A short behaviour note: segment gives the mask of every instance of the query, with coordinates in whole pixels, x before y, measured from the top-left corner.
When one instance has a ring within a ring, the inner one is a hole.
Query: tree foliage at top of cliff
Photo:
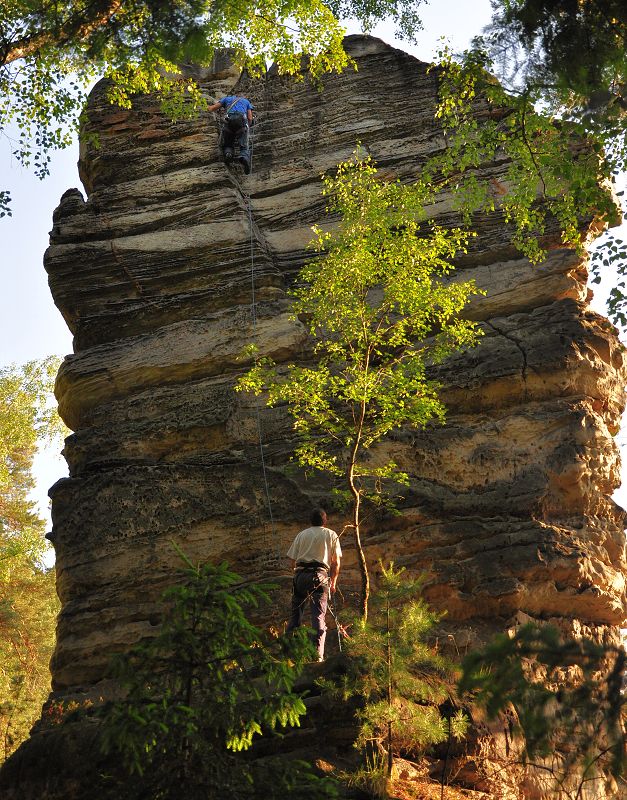
[[[561,131],[565,139],[578,137],[588,142],[598,156],[601,179],[627,169],[627,4],[622,0],[493,0],[493,20],[480,37],[475,37],[466,63],[477,61],[496,75],[506,93],[509,105],[525,104],[552,120],[565,123]],[[527,142],[533,150],[533,137]],[[568,164],[565,150],[564,167]]]
[[[607,222],[617,216],[606,183],[627,166],[627,8],[622,0],[494,0],[492,21],[482,35],[474,38],[472,47],[459,57],[443,51],[441,104],[437,113],[449,136],[442,172],[458,180],[458,195],[467,215],[478,209],[503,208],[507,220],[516,223],[518,247],[535,261],[543,257],[542,245],[536,242],[545,234],[547,216],[543,207],[558,220],[564,242],[577,245],[581,218],[599,216]],[[473,170],[497,156],[508,156],[511,166],[502,186],[479,185]]]
[[[55,436],[62,425],[51,406],[52,386],[58,365],[56,358],[41,362],[30,362],[21,367],[7,367],[0,370],[0,757],[5,758],[19,745],[40,713],[41,706],[50,689],[49,661],[54,643],[54,623],[58,606],[54,584],[54,572],[46,569],[42,560],[46,550],[44,521],[39,516],[29,494],[34,485],[32,466],[38,443]]]
[[[544,258],[547,221],[552,213],[558,219],[563,242],[580,247],[580,221],[595,218],[608,225],[620,220],[607,188],[613,178],[627,170],[627,4],[622,0],[493,0],[493,21],[451,70],[451,58],[445,59],[446,93],[443,118],[453,136],[453,156],[465,176],[460,180],[470,211],[499,204],[516,227],[517,245],[535,262]],[[624,289],[627,278],[627,244],[612,234],[592,253],[593,282],[600,283],[602,270],[612,266],[619,276],[608,301],[608,313],[615,322],[627,326],[627,300]],[[479,151],[482,158],[502,152],[511,158],[509,186],[495,204],[486,186],[479,186],[471,173]],[[491,120],[478,126],[473,110],[480,95],[489,102]],[[544,200],[548,218],[536,196]],[[498,85],[490,75],[498,76]]]
[[[411,38],[420,25],[414,0],[339,0],[329,3],[319,0],[243,0],[239,2],[199,0],[71,0],[65,3],[51,3],[46,0],[5,0],[0,6],[0,131],[8,136],[7,125],[19,132],[12,146],[13,155],[42,178],[48,173],[49,151],[69,145],[72,135],[71,124],[77,119],[85,100],[85,88],[96,76],[105,75],[114,79],[113,101],[128,106],[133,92],[160,92],[171,112],[180,113],[200,107],[203,101],[193,81],[172,81],[178,63],[210,64],[217,48],[231,47],[235,60],[253,72],[262,71],[268,61],[275,62],[282,73],[299,74],[303,56],[308,56],[308,69],[316,76],[326,71],[342,69],[350,63],[342,45],[344,30],[340,21],[348,17],[358,18],[366,31],[382,18],[394,18],[400,35]],[[0,191],[0,217],[9,211],[9,195]]]
[[[484,51],[468,51],[461,59],[443,49],[438,69],[440,100],[436,115],[444,128],[447,146],[426,164],[425,172],[440,189],[448,191],[456,208],[470,226],[475,213],[501,213],[506,223],[511,226],[513,245],[534,263],[542,262],[548,249],[561,241],[568,246],[583,250],[582,227],[595,218],[605,224],[617,221],[618,212],[609,188],[610,179],[624,164],[621,139],[611,140],[592,131],[585,122],[561,119],[540,106],[542,100],[540,91],[527,87],[514,95],[495,80],[490,71],[490,56]],[[488,163],[499,163],[502,171],[498,177],[482,177],[482,171]]]
[[[475,40],[493,56],[499,77],[507,87],[535,87],[542,92],[543,98],[570,118],[585,119],[612,125],[627,109],[627,6],[623,0],[499,0],[493,3],[494,15],[483,36]]]

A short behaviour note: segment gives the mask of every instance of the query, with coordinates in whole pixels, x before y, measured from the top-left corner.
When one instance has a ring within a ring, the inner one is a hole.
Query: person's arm
[[[286,554],[292,570],[294,570],[299,552],[298,547],[298,543],[300,534],[298,534],[292,543]]]
[[[247,118],[249,125],[251,125],[253,121],[253,117],[252,110],[253,109],[249,108],[247,110]]]
[[[219,110],[222,106],[221,102],[219,101],[218,101],[207,108],[207,110],[211,112]]]
[[[330,593],[335,592],[341,564],[342,550],[339,542],[339,538],[335,532],[332,532],[332,549],[329,582]]]
[[[330,572],[330,581],[329,585],[331,593],[335,592],[341,564],[341,557],[336,557],[333,561],[331,565]]]

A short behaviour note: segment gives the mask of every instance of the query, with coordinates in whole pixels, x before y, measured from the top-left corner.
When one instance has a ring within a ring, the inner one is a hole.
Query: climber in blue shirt
[[[225,163],[232,163],[234,156],[234,144],[236,140],[239,145],[239,161],[243,165],[245,174],[250,174],[250,153],[248,144],[249,128],[253,120],[252,110],[253,106],[247,98],[240,92],[235,95],[227,96],[209,106],[208,110],[213,112],[222,109],[225,113],[220,141]]]

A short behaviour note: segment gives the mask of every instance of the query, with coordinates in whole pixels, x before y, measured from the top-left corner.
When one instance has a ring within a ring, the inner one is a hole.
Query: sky
[[[0,137],[0,189],[10,189],[12,198],[13,217],[0,220],[0,366],[41,358],[53,354],[62,356],[72,352],[72,337],[52,300],[42,262],[52,224],[52,214],[64,191],[73,187],[82,188],[77,170],[78,143],[63,151],[53,153],[49,177],[41,181],[30,172],[20,167],[11,156],[11,142]],[[372,33],[425,61],[432,60],[444,36],[455,50],[461,50],[490,18],[490,0],[449,0],[445,3],[433,0],[431,4],[422,7],[423,31],[418,34],[416,46],[395,40],[392,25],[379,25]],[[33,496],[42,514],[49,520],[47,490],[54,482],[67,474],[66,462],[58,452],[47,449],[37,455],[35,466],[36,487]],[[592,306],[598,312],[605,313],[604,303],[613,279],[608,274],[600,286],[594,287],[595,297]],[[617,491],[615,498],[623,505],[627,505],[627,489]],[[627,442],[627,438],[622,431],[619,438],[622,447]],[[358,27],[351,27],[348,33],[358,32]]]

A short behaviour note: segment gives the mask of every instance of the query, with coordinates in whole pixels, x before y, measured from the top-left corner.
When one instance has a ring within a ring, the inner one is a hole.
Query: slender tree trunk
[[[444,791],[445,783],[447,783],[447,772],[448,760],[451,742],[451,719],[452,718],[448,717],[447,743],[441,779],[441,800],[444,800]]]
[[[360,612],[363,619],[367,622],[370,585],[368,567],[361,540],[360,519],[361,492],[355,481],[355,469],[360,447],[366,413],[365,390],[364,397],[360,404],[355,436],[350,456],[347,476],[350,489],[353,496],[353,522],[358,560],[361,578]],[[368,374],[370,354],[368,351],[364,367],[364,375]]]
[[[360,534],[360,511],[361,497],[359,489],[356,485],[354,479],[354,463],[352,463],[349,469],[348,479],[351,492],[353,496],[353,524],[361,581],[360,613],[365,622],[368,616],[368,605],[370,590],[369,574]]]
[[[392,723],[391,719],[392,703],[392,672],[390,614],[389,594],[386,601],[387,625],[387,646],[386,650],[387,666],[387,694],[388,712],[387,735],[387,774],[389,780],[392,776],[393,760],[392,737]]]

